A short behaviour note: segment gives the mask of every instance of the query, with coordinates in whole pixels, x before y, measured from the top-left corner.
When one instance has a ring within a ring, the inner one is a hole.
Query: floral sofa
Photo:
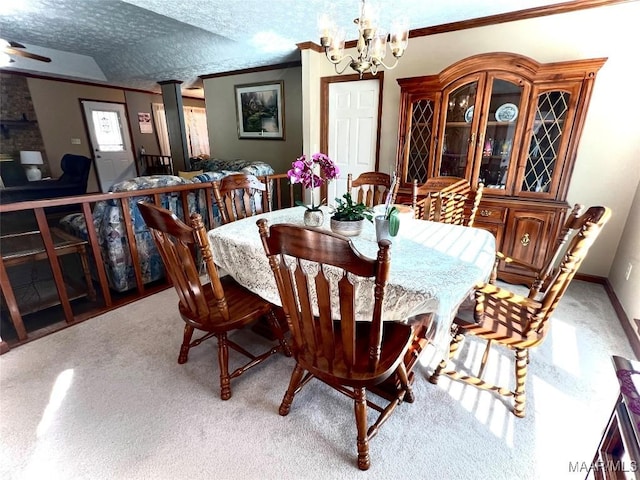
[[[110,288],[117,292],[123,292],[137,287],[119,200],[97,201],[92,214],[94,227],[97,233],[101,256],[105,267]],[[208,160],[207,162],[217,162],[218,171],[207,171],[191,179],[187,179],[169,175],[158,175],[138,177],[115,184],[109,190],[115,192],[132,191],[195,183],[206,183],[219,180],[227,175],[235,173],[246,173],[259,176],[275,173],[271,166],[263,162],[236,160],[225,162],[218,160]],[[131,215],[143,280],[144,284],[164,278],[164,267],[156,247],[136,204],[141,201],[153,201],[152,196],[136,196],[129,199],[129,211]],[[81,238],[88,238],[85,220],[81,213],[74,213],[64,217],[59,221],[62,228],[72,234]],[[161,195],[161,206],[173,212],[181,219],[186,219],[178,193]],[[188,194],[187,199],[189,211],[186,217],[193,212],[204,213],[206,209],[204,192]],[[214,224],[211,228],[220,224],[217,207],[213,204]],[[215,165],[210,163],[205,168]]]

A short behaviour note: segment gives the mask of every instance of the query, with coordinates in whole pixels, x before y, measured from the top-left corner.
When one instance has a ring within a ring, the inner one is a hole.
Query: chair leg
[[[429,382],[433,384],[437,384],[441,373],[446,367],[448,363],[455,355],[458,349],[460,344],[464,340],[464,335],[459,333],[455,333],[450,343],[448,356],[440,362],[435,370],[429,378]]]
[[[516,348],[515,353],[516,359],[515,364],[516,384],[516,388],[514,392],[515,403],[513,411],[514,415],[521,418],[525,416],[525,386],[527,373],[528,353],[528,348]]]
[[[272,308],[267,315],[267,320],[272,331],[274,335],[278,340],[285,356],[291,357],[292,353],[289,346],[284,337],[284,334],[281,328],[274,311]]]
[[[354,404],[357,432],[358,468],[362,470],[368,470],[370,466],[369,443],[367,432],[367,414],[366,391],[366,387],[354,388]]]
[[[282,416],[286,416],[290,411],[291,405],[297,390],[301,382],[304,373],[304,369],[297,363],[296,363],[290,379],[289,385],[281,404],[279,408],[279,414]]]
[[[181,346],[178,361],[179,364],[183,364],[187,362],[188,358],[188,355],[190,347],[191,340],[194,332],[194,327],[190,326],[191,325],[186,324],[184,329],[183,342]]]
[[[226,333],[221,333],[216,335],[218,339],[218,357],[220,373],[220,396],[222,400],[227,400],[231,397],[230,376],[228,370],[228,345]]]
[[[398,368],[396,372],[397,373],[401,388],[405,391],[404,401],[411,403],[415,402],[415,398],[412,387],[409,380],[405,365],[401,363]]]

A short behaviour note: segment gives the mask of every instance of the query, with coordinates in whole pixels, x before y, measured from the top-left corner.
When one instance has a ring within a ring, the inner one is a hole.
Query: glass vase
[[[374,217],[376,235],[376,239],[378,242],[382,240],[387,240],[391,241],[392,239],[389,231],[390,227],[389,225],[390,221],[382,215]]]

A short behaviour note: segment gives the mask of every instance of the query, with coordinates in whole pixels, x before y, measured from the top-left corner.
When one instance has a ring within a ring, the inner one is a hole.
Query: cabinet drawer
[[[504,223],[506,218],[507,211],[507,207],[502,206],[490,205],[484,205],[481,203],[477,211],[476,216],[476,221],[486,222],[491,223]]]

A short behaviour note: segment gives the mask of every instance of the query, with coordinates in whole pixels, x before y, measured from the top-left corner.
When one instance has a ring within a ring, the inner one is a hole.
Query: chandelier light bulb
[[[344,57],[345,41],[346,34],[344,29],[341,28],[334,30],[333,35],[330,39],[330,43],[328,47],[327,54],[331,59],[340,61]]]
[[[319,35],[321,39],[327,39],[327,45],[322,45],[326,47],[329,43],[329,40],[333,35],[334,30],[335,32],[335,25],[331,19],[328,13],[322,13],[318,15],[317,24]]]

